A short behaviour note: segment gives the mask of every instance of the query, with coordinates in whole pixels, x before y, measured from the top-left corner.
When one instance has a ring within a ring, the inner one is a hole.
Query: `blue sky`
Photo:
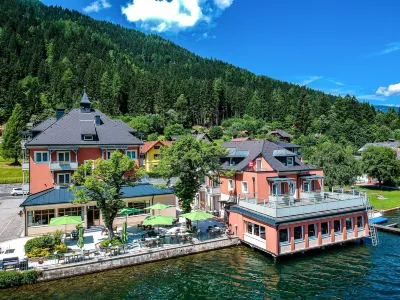
[[[46,5],[60,5],[66,8],[75,9],[96,19],[106,20],[149,33],[156,33],[202,56],[217,58],[249,70],[257,74],[304,85],[330,93],[344,95],[348,93],[356,96],[361,101],[367,101],[376,104],[400,106],[400,20],[398,16],[400,8],[400,1],[396,0],[352,0],[306,0],[302,1],[292,0],[42,0]]]

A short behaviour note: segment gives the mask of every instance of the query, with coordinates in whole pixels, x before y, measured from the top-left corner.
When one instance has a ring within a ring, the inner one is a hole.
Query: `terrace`
[[[277,219],[308,215],[320,215],[334,211],[345,211],[357,208],[365,208],[366,202],[366,194],[357,192],[348,193],[344,192],[340,193],[332,192],[302,192],[300,198],[295,198],[294,196],[284,195],[278,195],[269,199],[265,199],[257,197],[257,194],[244,194],[238,195],[238,206],[259,213],[263,214],[271,218]]]

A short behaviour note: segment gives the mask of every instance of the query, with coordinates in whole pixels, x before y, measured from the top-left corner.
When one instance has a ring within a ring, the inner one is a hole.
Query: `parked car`
[[[29,194],[29,192],[25,190],[24,190],[21,188],[13,188],[11,192],[9,193],[13,196],[21,195],[25,194]]]

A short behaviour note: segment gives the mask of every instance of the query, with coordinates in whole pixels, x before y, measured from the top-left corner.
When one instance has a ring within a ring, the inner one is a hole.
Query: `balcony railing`
[[[76,170],[78,167],[78,163],[76,162],[51,162],[50,165],[50,170],[53,171],[74,170]]]
[[[274,199],[275,198],[267,199],[259,198],[254,195],[239,195],[239,206],[268,216],[274,218],[282,218],[300,215],[312,214],[344,209],[348,208],[366,206],[366,195],[362,194],[332,193],[325,193],[311,193],[305,198],[301,198],[297,199],[291,196]]]
[[[206,189],[206,193],[208,194],[215,195],[220,194],[220,189],[219,185],[218,187],[213,187],[207,186]]]

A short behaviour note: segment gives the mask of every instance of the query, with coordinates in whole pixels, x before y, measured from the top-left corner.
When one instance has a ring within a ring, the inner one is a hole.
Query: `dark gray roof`
[[[29,130],[32,131],[39,131],[39,132],[43,131],[56,122],[56,118],[54,116],[43,121],[34,127]]]
[[[81,134],[88,135],[96,135],[96,131],[95,126],[93,121],[89,120],[80,120],[80,130]]]
[[[135,131],[120,120],[113,120],[108,117],[97,109],[91,109],[89,113],[82,112],[81,109],[72,109],[71,111],[55,122],[25,145],[28,147],[35,146],[68,145],[141,145],[144,143],[131,134]],[[98,138],[93,141],[84,141],[81,136],[82,132],[94,132],[94,131],[89,123],[95,124],[94,120],[96,115],[100,116],[101,121],[101,125],[93,125]]]
[[[295,144],[289,143],[279,141],[277,142],[273,142],[276,144],[284,148],[302,148],[303,146]]]
[[[40,192],[35,194],[29,195],[25,201],[20,205],[21,207],[28,206],[46,205],[53,204],[58,204],[67,203],[71,202],[74,198],[73,192],[69,191],[68,188],[64,188],[56,189],[52,188]],[[139,183],[132,187],[129,186],[122,189],[123,194],[122,198],[130,198],[150,196],[157,195],[162,195],[173,194],[173,190],[167,188],[163,189],[159,189],[150,184],[144,183]]]
[[[400,148],[400,142],[396,142],[389,141],[385,142],[381,142],[371,143],[366,143],[363,147],[358,150],[359,152],[363,152],[367,147],[372,146],[377,146],[393,148],[393,149]]]
[[[261,154],[264,158],[273,169],[277,171],[304,171],[317,169],[313,166],[306,165],[293,153],[290,155],[295,157],[295,162],[294,166],[287,166],[282,163],[278,158],[273,155],[275,150],[282,150],[286,151],[284,148],[274,143],[267,140],[250,140],[252,141],[232,142],[227,142],[222,144],[222,147],[227,148],[235,148],[239,151],[242,150],[246,150],[250,153],[244,158],[235,164],[235,165],[231,166],[228,161],[223,163],[223,169],[227,170],[234,169],[240,171],[246,168],[251,160],[253,161],[255,159]]]
[[[86,91],[85,91],[81,99],[80,104],[91,104],[91,103],[86,93]]]
[[[272,131],[268,134],[275,133],[279,134],[281,137],[288,138],[292,138],[292,135],[291,135],[285,131],[281,129],[277,129]]]
[[[195,135],[196,139],[201,140],[199,139],[203,140],[201,139],[206,138],[211,141],[212,141],[211,137],[206,133],[202,133]]]
[[[273,156],[276,157],[285,157],[292,156],[296,156],[298,155],[286,149],[280,149],[278,150],[273,150]]]

